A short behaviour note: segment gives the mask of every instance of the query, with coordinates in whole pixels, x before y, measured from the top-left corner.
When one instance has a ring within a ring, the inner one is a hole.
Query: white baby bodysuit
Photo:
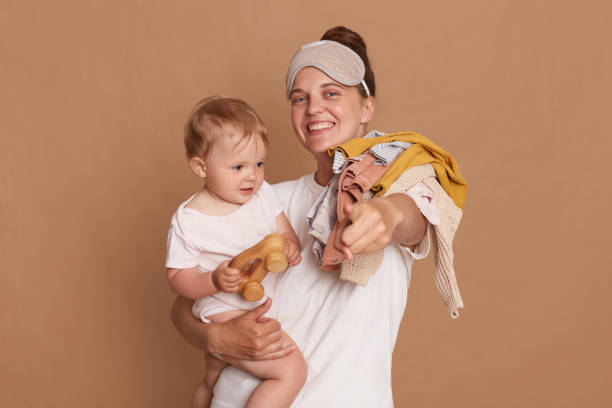
[[[261,187],[252,199],[230,214],[223,216],[211,216],[194,209],[185,207],[193,196],[181,204],[173,216],[168,235],[167,248],[166,267],[183,269],[198,266],[205,271],[212,271],[222,262],[231,258],[261,241],[266,235],[277,232],[276,217],[283,211],[274,191],[268,183],[264,181]],[[268,274],[262,282],[266,295],[259,302],[248,302],[238,293],[226,293],[222,292],[197,300],[194,305],[193,310],[195,316],[208,323],[206,316],[229,310],[249,310],[264,302],[271,295],[276,274]]]

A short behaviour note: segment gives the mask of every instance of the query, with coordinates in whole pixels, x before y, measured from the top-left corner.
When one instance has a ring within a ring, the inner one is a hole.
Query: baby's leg
[[[214,387],[222,370],[229,364],[209,353],[205,353],[205,375],[201,382],[198,385],[193,395],[192,399],[191,408],[209,408],[212,401]],[[244,313],[244,311],[237,310],[239,311],[230,311],[218,313],[207,317],[211,321],[217,323],[227,321]]]
[[[241,369],[254,376],[261,378],[264,381],[254,390],[247,403],[247,408],[267,408],[272,407],[276,408],[289,407],[292,403],[306,381],[307,371],[307,365],[298,347],[294,351],[281,359],[256,361],[227,359],[230,364]],[[293,343],[293,340],[284,332],[282,332],[283,339],[283,343]]]
[[[212,401],[213,391],[216,383],[221,372],[228,364],[209,353],[205,353],[205,376],[197,387],[192,398],[191,408],[209,408]]]

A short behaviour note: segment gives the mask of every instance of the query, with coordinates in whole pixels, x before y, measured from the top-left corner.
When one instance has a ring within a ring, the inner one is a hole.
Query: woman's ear
[[[362,113],[361,122],[362,124],[366,124],[372,120],[374,116],[375,106],[375,99],[373,96],[369,96],[369,97],[362,99]]]
[[[206,166],[205,162],[202,158],[196,157],[191,157],[193,158],[189,159],[189,164],[193,172],[197,175],[202,178],[206,178]]]

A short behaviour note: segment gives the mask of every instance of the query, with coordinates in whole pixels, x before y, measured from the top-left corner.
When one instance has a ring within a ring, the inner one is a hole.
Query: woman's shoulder
[[[316,189],[317,186],[314,180],[314,172],[305,175],[297,179],[286,181],[281,182],[273,184],[271,186],[279,197],[282,199],[289,197],[305,189],[310,190]]]
[[[290,180],[272,184],[270,185],[272,189],[277,193],[275,194],[289,193],[295,189],[299,179],[293,179],[295,180]]]

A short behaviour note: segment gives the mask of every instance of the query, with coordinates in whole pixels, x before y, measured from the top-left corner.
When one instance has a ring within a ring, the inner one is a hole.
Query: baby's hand
[[[285,253],[290,267],[295,266],[300,263],[301,260],[300,247],[299,243],[294,239],[286,238]]]
[[[239,270],[232,268],[228,266],[230,261],[224,261],[213,271],[212,276],[213,283],[218,290],[224,292],[231,293],[238,292],[242,278]]]

